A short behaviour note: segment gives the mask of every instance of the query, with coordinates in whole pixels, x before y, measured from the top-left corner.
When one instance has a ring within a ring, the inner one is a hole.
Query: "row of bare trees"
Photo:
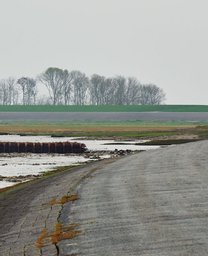
[[[36,104],[37,88],[36,84],[36,80],[31,78],[23,77],[17,80],[11,77],[10,78],[2,80],[0,80],[0,105],[16,105],[20,104],[27,105],[32,105]]]
[[[63,105],[139,105],[155,105],[162,104],[165,99],[165,94],[163,90],[154,84],[141,84],[136,78],[119,76],[107,78],[96,74],[92,75],[90,78],[80,71],[70,71],[51,67],[41,74],[35,79],[27,77],[22,77],[18,79],[10,78],[4,80],[0,80],[0,105],[15,105],[19,104],[28,105],[42,104]],[[41,97],[41,86],[47,88],[48,96],[45,97]]]

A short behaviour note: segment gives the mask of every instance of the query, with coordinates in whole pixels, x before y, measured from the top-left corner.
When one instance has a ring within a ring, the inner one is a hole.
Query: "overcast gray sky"
[[[121,75],[128,76],[134,76],[144,83],[152,82],[164,89],[167,95],[166,104],[208,104],[208,0],[202,0],[0,0],[0,78],[27,76],[35,76],[51,66],[72,70],[77,69],[89,75],[96,73],[107,76]]]

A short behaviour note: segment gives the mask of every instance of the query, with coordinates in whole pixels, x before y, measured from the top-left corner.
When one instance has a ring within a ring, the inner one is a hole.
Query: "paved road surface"
[[[71,172],[62,173],[25,187],[0,199],[0,255],[9,256],[34,256],[38,255],[51,256],[81,255],[90,256],[154,256],[204,256],[208,254],[208,141],[190,143],[141,153],[126,157],[113,162],[99,162]],[[65,228],[73,224],[78,224],[76,229],[83,232],[72,239],[63,240],[55,246],[51,244],[51,240],[43,240],[45,246],[40,250],[34,245],[44,228],[50,233],[54,233],[57,221],[61,222]],[[48,203],[54,198],[60,199],[64,195],[69,194],[78,192],[79,200],[61,205],[52,205]]]
[[[62,213],[62,222],[80,223],[79,229],[84,233],[69,241],[62,241],[59,246],[60,255],[113,256],[148,256],[203,256],[208,255],[208,141],[176,146],[135,155],[122,159],[105,167],[79,186],[80,199]]]
[[[106,161],[94,163],[80,168],[76,168],[72,171],[61,173],[58,174],[39,181],[32,182],[32,184],[25,184],[21,186],[21,188],[15,190],[6,195],[0,193],[0,256],[57,256],[57,247],[51,244],[50,239],[47,241],[43,240],[44,247],[39,249],[35,245],[43,230],[46,229],[48,233],[52,234],[56,229],[56,225],[62,208],[62,204],[50,204],[55,198],[58,202],[63,196],[74,194],[75,193],[75,189],[81,180],[87,177],[92,172],[113,160],[104,160]]]
[[[186,121],[208,121],[208,112],[201,112],[203,113],[195,112],[189,112],[185,113],[181,112],[96,112],[84,112],[86,113],[80,112],[63,112],[59,113],[57,112],[53,113],[49,112],[7,112],[0,112],[0,121],[23,121],[21,120],[28,121],[30,120],[35,121],[103,121],[107,120],[114,121],[127,121],[125,120],[133,121],[137,120],[146,121],[175,121],[179,120]]]

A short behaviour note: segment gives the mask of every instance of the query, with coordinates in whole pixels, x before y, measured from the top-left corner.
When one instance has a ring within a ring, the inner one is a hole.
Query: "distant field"
[[[16,106],[0,106],[0,112],[159,112],[157,111],[164,112],[208,112],[208,105],[136,105],[128,106],[112,105],[94,106],[90,105],[86,106],[64,106],[60,105],[58,106],[44,105],[26,106],[18,105]]]
[[[107,105],[105,106],[0,106],[0,133],[21,134],[39,134],[61,136],[107,138],[123,138],[128,139],[137,138],[143,138],[166,137],[170,138],[175,137],[182,137],[208,139],[208,105],[170,105],[148,106],[111,106]],[[144,112],[167,112],[165,113],[142,113]],[[159,118],[165,114],[168,118]],[[101,115],[99,112],[109,112]],[[17,112],[15,113],[2,113],[4,112]],[[30,113],[20,113],[22,112],[32,112]],[[50,113],[43,113],[45,112],[52,112]],[[77,113],[79,112],[86,112],[84,113]]]
[[[15,122],[11,121],[9,122],[0,122],[0,135],[6,134],[37,135],[69,136],[74,137],[112,138],[135,139],[139,139],[141,138],[146,139],[158,137],[175,138],[176,136],[180,138],[193,138],[208,139],[208,125],[202,123],[178,122],[147,122],[139,121],[131,122],[127,121],[123,122],[108,122],[110,121],[102,122],[34,122]]]

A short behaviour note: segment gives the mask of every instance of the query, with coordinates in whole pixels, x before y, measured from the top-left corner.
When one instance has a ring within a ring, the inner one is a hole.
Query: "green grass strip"
[[[0,112],[159,112],[208,112],[208,105],[132,105],[128,106],[118,105],[102,105],[96,106],[90,105],[80,106],[72,105],[68,106],[60,105],[55,106],[51,105],[41,105],[27,106],[19,105],[5,106],[1,105],[0,108]]]

